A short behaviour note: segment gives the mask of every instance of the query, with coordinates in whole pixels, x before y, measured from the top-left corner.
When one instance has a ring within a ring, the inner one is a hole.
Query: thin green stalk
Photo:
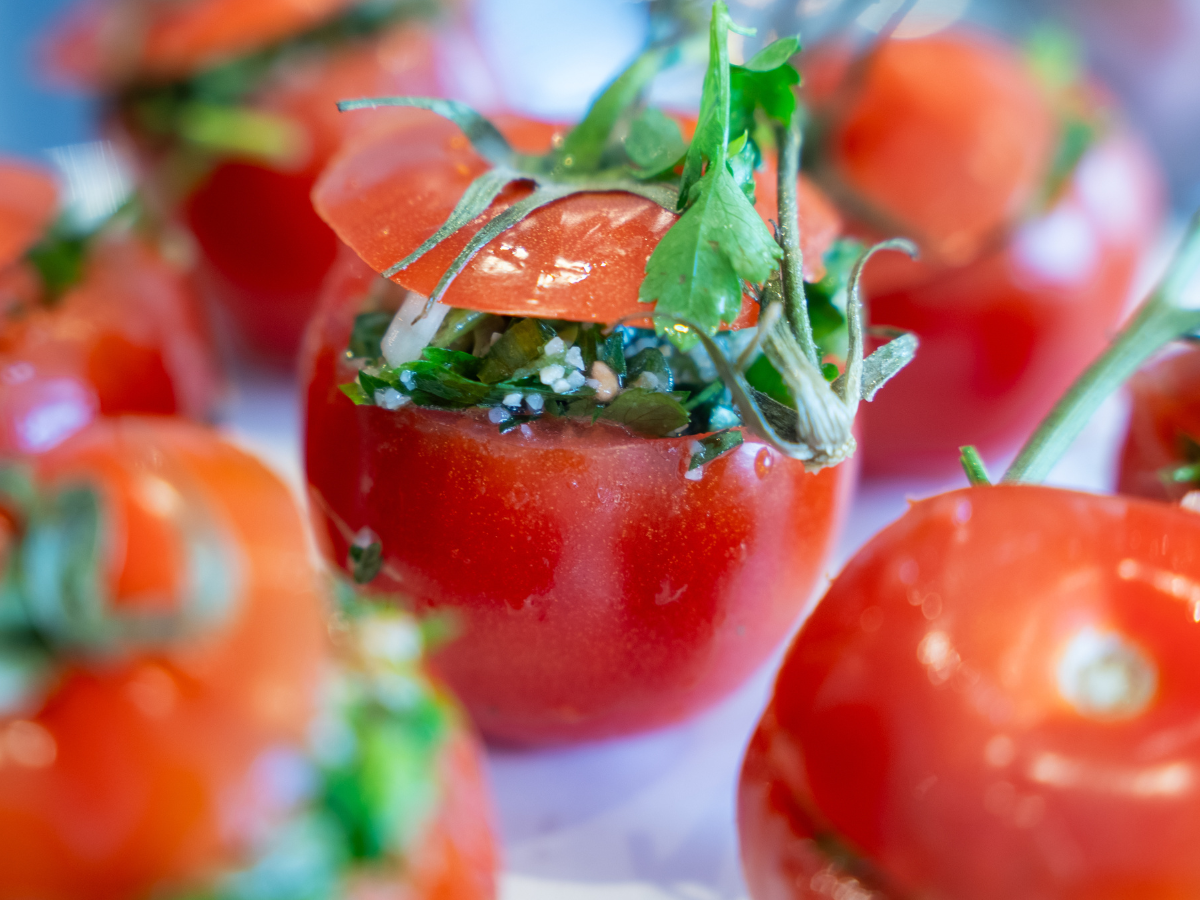
[[[789,125],[776,124],[775,129],[776,142],[779,149],[778,172],[778,240],[785,253],[780,266],[785,310],[789,324],[805,355],[814,366],[819,366],[819,358],[808,311],[803,281],[803,255],[801,249],[797,189],[800,167],[801,133],[795,117]]]
[[[967,445],[960,448],[960,461],[969,482],[972,486],[989,485],[991,484],[985,465],[976,447],[972,445]]]
[[[1117,389],[1151,356],[1163,346],[1200,327],[1200,310],[1182,306],[1187,286],[1200,269],[1200,212],[1190,222],[1183,241],[1162,281],[1141,308],[1115,338],[1108,348],[1077,380],[1042,422],[1024,446],[1001,480],[1007,483],[1038,483],[1044,479],[1104,400]]]

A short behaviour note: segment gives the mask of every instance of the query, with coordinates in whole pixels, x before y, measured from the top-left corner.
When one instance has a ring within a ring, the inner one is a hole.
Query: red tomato
[[[1200,812],[1195,801],[1200,763],[1193,727],[1200,713],[1200,516],[1164,504],[1025,486],[995,486],[958,491],[913,504],[907,514],[864,546],[832,586],[789,650],[771,702],[747,755],[740,788],[740,823],[745,871],[755,900],[831,897],[953,897],[961,900],[1177,898],[1200,892]]]
[[[1161,191],[1156,166],[1131,136],[1114,129],[1091,147],[1046,209],[1035,213],[1060,135],[1056,99],[1045,93],[1018,52],[982,34],[958,29],[927,38],[885,42],[856,81],[835,58],[816,58],[809,90],[828,135],[816,150],[818,175],[858,220],[852,229],[872,240],[898,232],[917,239],[924,257],[921,262],[883,257],[868,270],[865,281],[872,323],[915,331],[922,342],[917,358],[863,412],[864,464],[868,473],[945,475],[956,471],[959,447],[970,442],[993,460],[1015,449],[1084,366],[1101,350],[1128,297],[1136,267],[1158,230]]]
[[[290,365],[339,243],[312,210],[309,196],[316,178],[341,143],[380,118],[338,114],[335,102],[347,98],[388,95],[444,95],[447,91],[435,33],[419,25],[399,25],[338,47],[296,54],[270,69],[243,105],[254,112],[272,115],[294,133],[291,159],[272,161],[234,155],[216,158],[208,170],[172,159],[173,142],[142,133],[130,116],[113,123],[137,156],[146,181],[165,207],[183,220],[199,244],[198,266],[205,297],[220,309],[237,346],[265,361]],[[132,83],[155,83],[188,78],[206,69],[297,35],[356,6],[361,0],[187,0],[166,5],[120,0],[103,8],[85,7],[56,36],[50,63],[60,77],[117,93]],[[458,40],[455,53],[472,53],[471,40]],[[384,113],[383,121],[405,113]]]
[[[33,453],[50,448],[98,416],[128,413],[180,414],[201,419],[213,410],[221,385],[208,335],[191,288],[179,270],[141,240],[124,234],[100,235],[89,250],[81,280],[51,305],[44,301],[33,269],[21,263],[0,274],[0,453]]]
[[[1195,458],[1196,445],[1200,445],[1200,349],[1190,345],[1154,363],[1135,375],[1129,383],[1132,400],[1131,418],[1122,453],[1118,488],[1121,492],[1159,499],[1179,499],[1197,485],[1184,483],[1170,484],[1162,479],[1164,471],[1200,461]]]
[[[566,419],[543,420],[501,436],[482,411],[448,412],[409,407],[394,411],[352,404],[337,388],[357,374],[344,360],[352,322],[375,275],[350,255],[331,279],[328,298],[310,331],[305,353],[307,473],[326,554],[336,564],[345,564],[349,540],[366,527],[382,542],[384,568],[371,589],[397,591],[412,599],[418,612],[449,612],[462,634],[434,657],[434,665],[464,701],[479,727],[490,737],[522,744],[601,738],[665,725],[713,703],[760,666],[802,613],[827,557],[847,499],[853,472],[845,465],[813,474],[748,435],[742,447],[705,466],[701,480],[684,478],[693,437],[646,439],[603,420],[589,427]]]
[[[111,0],[105,4],[91,3],[76,5],[52,39],[48,51],[54,70],[63,79],[92,86],[122,82],[135,72],[157,80],[183,77],[316,26],[362,0],[188,0],[166,4],[127,0]]]
[[[57,192],[53,179],[46,172],[23,163],[0,158],[0,270],[8,266],[37,241],[54,218],[56,212]]]
[[[1023,223],[1001,247],[960,268],[910,263],[906,286],[868,285],[871,322],[916,331],[922,342],[916,358],[862,411],[864,464],[870,473],[950,473],[957,467],[958,446],[971,443],[990,459],[1015,451],[1070,383],[1105,346],[1130,293],[1136,270],[1156,231],[1159,211],[1157,174],[1139,145],[1126,136],[1114,136],[1093,147],[1079,164],[1067,188],[1047,212]],[[880,258],[880,270],[885,279],[895,261]]]
[[[443,299],[448,305],[502,314],[606,322],[644,313],[649,307],[636,299],[647,261],[657,242],[679,217],[649,200],[628,193],[576,194],[545,207],[487,244],[453,283]],[[456,125],[426,112],[409,123],[353,144],[325,171],[312,196],[317,210],[349,246],[378,271],[383,271],[412,252],[446,220],[469,184],[491,166],[474,151]],[[393,278],[396,282],[427,297],[458,253],[484,224],[531,191],[528,181],[509,186],[486,212]],[[805,273],[810,278],[822,276],[821,258],[841,229],[837,214],[816,188],[802,179],[799,194],[804,257],[814,263]],[[546,150],[556,129],[513,117],[501,123],[521,150]],[[774,176],[769,168],[759,179],[759,212],[767,219],[776,216]],[[754,323],[757,310],[747,301],[735,328]]]
[[[872,210],[896,223],[928,252],[947,262],[966,262],[1032,204],[1050,165],[1056,138],[1056,125],[1050,105],[1017,51],[982,33],[958,29],[917,40],[888,40],[878,47],[861,73],[846,73],[844,60],[829,52],[804,65],[815,70],[808,92],[829,124],[828,138],[819,152],[827,155],[832,174]]]
[[[215,530],[223,558],[199,563],[230,574],[235,592],[217,597],[231,606],[186,643],[63,662],[62,674],[45,698],[24,711],[0,713],[0,896],[71,900],[144,897],[159,885],[228,859],[250,825],[241,813],[255,758],[279,742],[300,740],[311,713],[313,690],[325,654],[319,583],[308,558],[303,524],[288,490],[262,465],[200,427],[176,420],[125,419],[100,423],[35,461],[38,482],[49,488],[82,482],[96,488],[102,501],[104,555],[100,579],[111,595],[111,608],[126,613],[175,610],[185,576],[193,575],[187,556],[198,537]]]

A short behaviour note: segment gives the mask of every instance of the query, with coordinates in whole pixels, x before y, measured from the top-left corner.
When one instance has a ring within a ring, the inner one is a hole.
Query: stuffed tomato
[[[488,737],[529,744],[609,737],[668,724],[716,702],[763,663],[804,611],[832,544],[850,487],[853,408],[836,398],[857,391],[817,349],[835,345],[843,315],[832,295],[845,294],[844,247],[831,248],[838,219],[812,185],[797,181],[795,160],[755,173],[760,150],[747,133],[733,141],[730,122],[752,120],[757,111],[750,90],[731,103],[730,77],[762,78],[791,97],[793,40],[774,47],[763,67],[740,76],[722,55],[729,14],[717,3],[704,103],[690,147],[674,119],[640,104],[631,85],[659,62],[653,47],[605,90],[581,125],[567,133],[509,120],[501,130],[462,107],[433,106],[455,124],[432,117],[357,144],[336,160],[313,192],[317,209],[357,254],[338,269],[306,344],[306,464],[314,510],[329,558],[373,589],[402,594],[421,614],[444,613],[460,636],[433,660]],[[811,277],[830,265],[800,311],[810,346],[802,352],[776,300],[783,288],[800,289],[800,249]],[[803,430],[826,413],[833,424],[824,444]],[[852,314],[850,348],[861,364],[860,321]],[[763,220],[782,219],[777,243]],[[804,391],[820,415],[795,400]]]
[[[286,487],[257,462],[198,426],[173,420],[127,418],[95,425],[26,466],[0,466],[0,668],[5,674],[0,720],[0,895],[129,900],[148,896],[281,899],[379,896],[371,890],[418,898],[490,899],[494,866],[488,811],[474,740],[453,703],[421,673],[419,630],[400,616],[359,610],[337,630],[336,657],[330,657],[324,612],[326,585],[311,563],[301,517]]]
[[[195,237],[200,283],[239,347],[260,359],[290,364],[338,246],[336,238],[312,210],[308,195],[320,170],[363,120],[337,116],[335,102],[344,97],[380,93],[440,94],[451,90],[442,75],[454,70],[444,62],[442,45],[454,41],[453,53],[468,57],[474,52],[464,29],[447,38],[434,32],[438,23],[408,3],[329,0],[319,3],[201,0],[165,5],[120,1],[83,7],[60,31],[52,48],[52,65],[61,76],[106,94],[110,129],[134,155],[157,202]],[[448,8],[438,13],[446,20],[457,13]]]
[[[9,239],[0,261],[0,453],[32,453],[47,450],[97,417],[136,412],[204,418],[214,410],[221,384],[208,334],[188,275],[141,232],[135,216],[120,212],[87,230],[75,230],[65,223],[50,225],[56,211],[56,190],[49,175],[21,164],[0,164],[0,180],[8,186],[5,208],[0,208],[0,240]],[[31,201],[22,209],[17,201],[24,196]]]
[[[349,256],[331,279],[328,295],[309,335],[305,455],[314,513],[331,562],[354,570],[351,552],[379,544],[379,572],[369,587],[408,596],[420,613],[446,612],[460,633],[434,657],[434,666],[463,700],[478,726],[491,738],[523,743],[581,740],[644,730],[683,718],[728,693],[762,663],[802,614],[832,547],[853,480],[847,464],[810,475],[802,465],[747,435],[733,452],[693,469],[703,435],[647,437],[616,421],[537,416],[520,423],[517,409],[499,424],[491,411],[355,406],[339,388],[360,374],[347,355],[356,318],[380,282],[372,269]]]
[[[1161,182],[1155,164],[1095,89],[1070,69],[1070,53],[1054,45],[1022,54],[981,33],[958,29],[927,38],[888,41],[864,64],[848,71],[830,54],[815,67],[809,93],[823,129],[812,159],[815,177],[837,198],[859,234],[906,234],[918,242],[924,256],[919,262],[883,261],[866,278],[872,322],[914,331],[922,341],[921,353],[880,400],[864,410],[864,463],[868,472],[946,474],[955,469],[959,445],[972,443],[993,460],[1015,449],[1072,379],[1101,350],[1128,300],[1136,269],[1157,233],[1161,210]]]

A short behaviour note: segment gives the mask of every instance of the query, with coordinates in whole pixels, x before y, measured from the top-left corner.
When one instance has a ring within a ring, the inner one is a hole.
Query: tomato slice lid
[[[57,188],[54,179],[48,172],[26,163],[0,159],[0,268],[12,263],[36,242],[55,217],[57,210]]]
[[[646,314],[650,307],[637,299],[646,264],[656,244],[679,217],[649,200],[624,192],[574,194],[541,208],[485,246],[451,284],[443,299],[447,305],[500,314],[605,322]],[[315,208],[336,233],[376,271],[383,272],[413,251],[445,221],[471,182],[488,168],[456,126],[430,113],[412,110],[404,121],[352,145],[330,165],[313,191]],[[427,296],[471,237],[491,219],[531,191],[527,183],[510,184],[485,213],[392,278],[400,285]],[[823,274],[819,262],[841,228],[832,205],[811,185],[803,184],[799,196],[805,259],[818,264],[805,270],[810,278]],[[555,133],[553,126],[512,118],[496,123],[518,144],[531,144],[537,136],[544,149]],[[766,219],[776,216],[773,176],[768,169],[759,175],[759,211]],[[753,324],[757,308],[746,302],[734,328]]]
[[[304,31],[357,4],[364,0],[133,0],[85,1],[76,6],[51,36],[47,48],[48,64],[54,74],[68,82],[89,87],[107,86],[138,76],[157,78],[181,77]]]

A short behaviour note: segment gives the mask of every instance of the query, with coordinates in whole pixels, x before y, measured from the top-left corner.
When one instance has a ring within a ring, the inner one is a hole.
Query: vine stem
[[[784,253],[781,263],[781,277],[785,311],[791,329],[805,355],[814,366],[819,366],[819,359],[808,311],[803,281],[803,257],[800,241],[798,198],[798,184],[802,138],[799,126],[794,117],[788,125],[776,124],[774,131],[778,148],[778,239]]]
[[[1160,284],[1107,348],[1076,381],[1036,429],[1002,478],[1004,483],[1038,483],[1044,479],[1104,400],[1124,383],[1145,361],[1162,347],[1200,327],[1200,308],[1189,308],[1184,302],[1188,285],[1200,269],[1200,211],[1190,221],[1181,244]]]

